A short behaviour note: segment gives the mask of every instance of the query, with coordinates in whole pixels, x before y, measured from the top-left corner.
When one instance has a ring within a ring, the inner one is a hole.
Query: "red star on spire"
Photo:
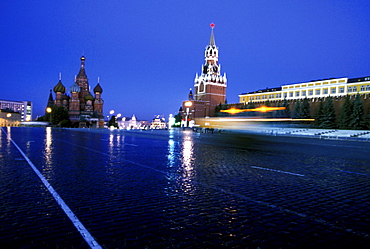
[[[214,23],[211,23],[210,26],[212,29],[216,26],[215,25]]]

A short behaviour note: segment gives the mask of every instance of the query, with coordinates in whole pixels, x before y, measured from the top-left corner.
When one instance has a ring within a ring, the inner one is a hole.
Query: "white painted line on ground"
[[[295,173],[289,172],[278,170],[266,168],[259,167],[255,166],[251,166],[251,168],[254,168],[264,170],[272,171],[281,173],[293,175],[299,176],[303,176],[305,175]]]
[[[356,174],[360,175],[369,176],[368,174],[364,173],[349,171],[337,169],[341,172],[352,174]]]
[[[89,232],[79,220],[72,211],[63,200],[60,196],[43,176],[40,172],[34,165],[31,161],[14,141],[8,136],[8,138],[14,145],[22,155],[34,171],[36,174],[41,180],[45,186],[52,195],[62,209],[69,218],[85,240],[91,248],[96,249],[100,249],[102,248],[95,240]],[[4,130],[2,127],[3,132],[7,135],[8,135]]]

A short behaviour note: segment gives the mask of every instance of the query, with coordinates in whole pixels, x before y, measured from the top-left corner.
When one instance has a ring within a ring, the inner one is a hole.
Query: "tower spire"
[[[80,59],[81,60],[81,64],[79,72],[77,76],[79,78],[86,78],[85,65],[85,61],[86,59],[84,55],[82,55]]]
[[[215,25],[216,24],[212,23],[210,25],[211,29],[212,27],[211,34],[209,45],[211,46],[215,46],[214,31],[213,32]]]

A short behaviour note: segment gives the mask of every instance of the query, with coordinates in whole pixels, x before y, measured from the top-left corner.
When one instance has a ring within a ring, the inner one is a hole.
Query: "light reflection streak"
[[[167,156],[169,161],[168,165],[169,167],[173,167],[175,164],[175,144],[174,140],[170,137],[171,139],[168,140],[168,154]]]
[[[7,127],[7,148],[10,148],[11,144],[11,127]]]
[[[193,163],[194,158],[193,157],[193,150],[194,142],[190,132],[190,131],[183,134],[185,134],[183,138],[181,155],[182,153],[182,163],[181,167],[182,171],[182,189],[183,189],[185,193],[189,193],[193,191],[194,190],[192,181],[195,175]]]
[[[42,171],[44,176],[48,181],[50,180],[53,173],[53,162],[52,158],[53,154],[52,145],[52,129],[51,127],[47,127],[46,130],[45,140],[44,141],[45,147],[43,152],[45,160],[45,166],[44,166]]]
[[[125,136],[119,133],[110,133],[108,140],[108,153],[109,157],[107,161],[106,172],[108,175],[112,175],[115,173],[115,169],[118,164],[120,164],[120,160],[119,162],[118,159],[124,151],[125,143]]]

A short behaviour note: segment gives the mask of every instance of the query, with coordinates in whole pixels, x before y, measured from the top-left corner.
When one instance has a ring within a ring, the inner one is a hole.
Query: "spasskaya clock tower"
[[[221,70],[221,66],[218,61],[218,54],[219,56],[218,48],[215,43],[214,32],[214,28],[215,26],[212,22],[211,27],[211,35],[209,43],[205,49],[205,62],[202,66],[202,72],[200,76],[196,75],[194,82],[194,86],[195,92],[194,96],[195,100],[208,101],[210,102],[210,110],[212,114],[216,106],[220,104],[224,104],[226,99],[226,92],[227,82],[226,73],[222,76],[220,72]]]
[[[214,30],[215,25],[212,22],[211,27],[211,36],[208,44],[205,49],[205,61],[201,68],[201,75],[197,73],[194,82],[194,94],[191,89],[187,101],[183,101],[181,111],[182,109],[182,127],[192,127],[196,122],[196,118],[212,117],[214,114],[216,106],[220,104],[224,104],[226,100],[226,93],[227,81],[226,74],[221,75],[221,66],[218,61],[218,54],[219,56],[218,48],[215,43]]]

